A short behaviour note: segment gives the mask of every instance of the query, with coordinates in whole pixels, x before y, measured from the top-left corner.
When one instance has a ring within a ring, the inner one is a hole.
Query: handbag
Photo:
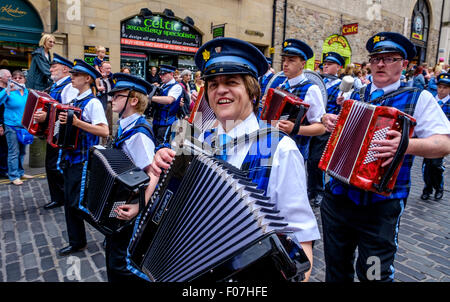
[[[25,128],[21,127],[13,127],[16,133],[19,143],[26,145],[30,144],[33,142],[34,136],[28,132]]]

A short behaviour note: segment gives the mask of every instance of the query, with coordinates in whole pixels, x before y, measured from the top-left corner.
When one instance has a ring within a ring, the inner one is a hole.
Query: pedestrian
[[[8,149],[5,133],[4,118],[5,106],[3,103],[0,107],[0,177],[8,177],[8,166],[7,159]],[[8,81],[11,77],[11,72],[7,69],[0,69],[0,92],[7,87]]]
[[[196,53],[195,58],[196,65],[203,73],[205,80],[205,95],[219,122],[218,127],[203,133],[199,138],[207,143],[212,143],[212,137],[222,137],[227,136],[232,139],[257,131],[263,127],[271,127],[263,122],[259,123],[257,117],[260,88],[258,84],[258,78],[266,72],[268,66],[264,56],[257,48],[247,42],[232,38],[216,38],[204,44]],[[307,199],[304,161],[294,141],[288,136],[273,128],[270,136],[261,136],[257,139],[237,145],[226,152],[227,156],[223,159],[234,166],[248,172],[252,181],[258,184],[258,189],[264,190],[266,196],[271,198],[270,202],[276,204],[276,208],[289,224],[288,229],[293,231],[313,266],[312,242],[320,238],[317,222]],[[155,175],[160,175],[162,169],[168,169],[175,155],[175,151],[167,148],[163,148],[156,152],[151,168]],[[261,152],[259,146],[267,146],[267,139],[271,139],[271,148]],[[311,269],[305,275],[308,281]],[[278,163],[271,166],[266,164],[268,162]]]
[[[151,84],[157,86],[158,88],[161,84],[162,83],[161,78],[159,74],[156,66],[152,66],[151,69],[151,74],[149,76],[148,80]]]
[[[102,75],[93,67],[80,59],[75,59],[73,69],[71,70],[72,84],[79,92],[78,96],[68,104],[82,109],[81,120],[74,115],[73,118],[72,126],[80,128],[77,146],[75,150],[67,150],[61,164],[63,170],[64,180],[65,206],[64,204],[66,222],[69,245],[59,250],[58,254],[61,256],[66,256],[84,249],[87,243],[84,221],[78,210],[82,176],[87,167],[87,162],[89,154],[89,148],[99,143],[99,137],[107,137],[109,133],[108,125],[104,111],[101,102],[95,96],[95,80]],[[67,123],[67,112],[61,112],[59,115],[59,120],[61,124]]]
[[[426,88],[426,84],[425,79],[423,73],[423,68],[422,66],[418,66],[415,70],[413,76],[413,86],[422,90]]]
[[[123,150],[130,158],[136,166],[144,171],[149,175],[151,184],[147,188],[145,194],[145,204],[149,201],[152,192],[156,186],[156,181],[159,179],[150,173],[150,164],[152,163],[155,151],[155,140],[151,126],[146,120],[143,115],[148,103],[148,95],[152,89],[151,84],[141,78],[123,73],[117,73],[112,76],[117,85],[109,93],[112,97],[112,111],[119,114],[119,125],[118,132],[113,143],[113,148],[117,148]],[[132,236],[133,228],[133,224],[129,224],[119,232],[106,236],[106,244],[105,251],[108,282],[120,282],[143,281],[127,269],[126,254],[127,256],[127,248]],[[126,204],[118,207],[115,211],[119,220],[129,221],[135,218],[139,212],[139,204]]]
[[[435,191],[434,196],[435,200],[441,200],[444,192],[444,173],[445,169],[443,156],[440,158],[424,158],[422,166],[423,179],[425,184],[421,198],[423,200],[428,200],[431,194]],[[445,114],[448,120],[450,120],[450,102],[448,102],[450,95],[450,73],[442,73],[437,78],[437,89],[438,91],[435,97],[438,104]]]
[[[8,89],[3,89],[0,93],[0,105],[5,104],[4,121],[4,134],[6,137],[8,149],[7,162],[8,160],[8,176],[12,184],[17,185],[22,185],[23,183],[22,179],[30,179],[34,177],[25,173],[23,165],[23,161],[26,154],[26,144],[32,143],[21,140],[22,136],[21,133],[32,139],[32,135],[28,133],[21,123],[29,91],[25,88],[26,80],[24,73],[19,70],[17,70],[12,73],[12,80],[23,86],[19,88],[14,84],[10,84],[10,91],[8,94]]]
[[[70,71],[73,67],[73,62],[55,53],[50,67],[51,77],[54,83],[50,88],[49,93],[52,98],[59,103],[63,104],[67,104],[76,98],[79,92],[76,88],[73,87],[70,75]],[[64,205],[64,179],[62,172],[58,166],[58,162],[62,153],[60,149],[53,147],[47,142],[45,160],[45,167],[50,196],[50,202],[43,207],[47,210]],[[44,111],[36,111],[34,115],[35,121],[42,123],[46,121],[47,117],[47,113]]]
[[[354,265],[355,249],[358,248],[358,258],[356,262],[356,273],[360,281],[394,281],[394,260],[398,247],[398,239],[400,218],[404,210],[411,185],[411,168],[414,155],[433,158],[442,157],[450,153],[450,124],[431,94],[425,90],[402,88],[400,80],[401,71],[416,54],[415,46],[408,39],[399,33],[387,32],[379,32],[367,41],[366,48],[369,53],[373,80],[360,96],[363,101],[378,105],[394,107],[414,117],[417,121],[413,136],[409,141],[405,157],[392,193],[388,196],[364,191],[333,178],[327,183],[324,198],[321,205],[321,211],[326,272],[325,280],[328,282],[335,281],[353,282],[355,270]],[[398,131],[389,130],[386,139],[371,142],[378,145],[370,150],[378,153],[373,156],[383,162],[382,166],[389,165],[398,147],[401,135]],[[337,115],[327,114],[323,120],[329,132],[333,128]],[[372,274],[374,260],[378,265],[376,269],[377,274]]]
[[[52,83],[50,69],[50,62],[52,61],[52,57],[50,51],[55,44],[56,39],[53,35],[49,34],[44,34],[41,38],[39,42],[39,47],[32,52],[32,58],[31,62],[30,67],[27,73],[27,87],[33,89],[37,90],[42,91],[49,87]]]

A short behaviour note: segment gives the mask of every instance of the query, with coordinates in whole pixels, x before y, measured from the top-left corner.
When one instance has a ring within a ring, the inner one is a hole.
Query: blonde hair
[[[44,34],[41,38],[39,42],[39,47],[43,47],[48,40],[51,39],[56,40],[56,39],[53,35],[49,34]]]
[[[137,98],[138,100],[138,102],[135,107],[137,113],[142,114],[144,114],[145,109],[146,110],[148,103],[148,99],[147,95],[144,94],[133,90],[130,94],[130,98]]]
[[[97,46],[96,47],[96,52],[98,53],[100,51],[104,51],[106,54],[106,48],[103,46],[99,45]]]

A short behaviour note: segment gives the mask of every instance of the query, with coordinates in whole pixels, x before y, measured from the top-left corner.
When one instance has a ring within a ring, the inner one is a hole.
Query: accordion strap
[[[293,129],[289,135],[292,136],[297,135],[300,128],[301,122],[303,118],[307,111],[304,106],[300,106],[299,112],[298,112],[296,120],[294,124],[294,125]]]
[[[402,129],[401,138],[399,145],[391,163],[388,168],[387,172],[383,176],[379,184],[374,184],[374,187],[380,192],[392,192],[386,188],[392,176],[400,164],[402,163],[404,154],[405,153],[409,143],[409,138],[410,126],[416,124],[409,117],[404,115],[400,115],[399,117],[401,124]]]

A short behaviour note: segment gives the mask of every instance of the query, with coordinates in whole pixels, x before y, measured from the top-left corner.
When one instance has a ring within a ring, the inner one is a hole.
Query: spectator
[[[428,83],[427,90],[434,96],[438,95],[437,94],[437,78],[441,73],[442,71],[439,65],[436,65],[433,70],[432,75]]]
[[[113,97],[108,94],[115,86],[112,78],[111,65],[109,61],[103,61],[100,67],[100,72],[103,77],[96,79],[97,82],[101,83],[97,96],[101,103],[105,111],[105,113],[108,123],[109,131],[109,135],[112,135],[112,129],[113,125],[112,116],[113,115],[112,110],[112,106],[111,101]],[[102,137],[102,143],[104,140]]]
[[[197,92],[199,92],[200,88],[204,86],[204,82],[202,78],[200,77],[202,76],[201,71],[197,71],[194,76],[194,81],[195,87]]]
[[[52,83],[50,69],[50,63],[52,60],[50,51],[53,47],[55,43],[55,37],[50,34],[44,34],[40,40],[39,46],[32,54],[32,59],[30,67],[27,73],[27,77],[26,82],[28,88],[34,89],[42,91],[49,87]]]
[[[93,63],[94,67],[97,71],[101,72],[100,70],[101,66],[105,59],[106,55],[106,48],[100,45],[96,47],[96,51],[97,57],[95,58],[94,59]]]
[[[184,85],[186,90],[191,96],[192,92],[196,90],[195,84],[191,81],[192,73],[190,70],[186,69],[182,71],[180,75],[181,79],[181,83]]]
[[[0,177],[8,177],[8,167],[7,160],[8,148],[5,135],[4,116],[5,107],[3,103],[0,107]],[[11,77],[11,72],[7,69],[0,69],[0,91],[7,87],[8,81]]]
[[[157,68],[154,66],[152,66],[151,69],[151,73],[149,77],[149,82],[154,85],[156,86],[160,86],[162,82],[161,78],[158,72],[157,73]]]
[[[423,73],[423,68],[422,66],[418,66],[415,70],[414,72],[413,79],[413,87],[415,87],[423,90],[426,86],[425,79]]]
[[[120,71],[122,73],[131,74],[131,72],[129,68],[127,67],[122,67]]]
[[[23,162],[26,151],[26,145],[19,141],[16,131],[20,131],[20,129],[24,129],[21,122],[28,95],[28,89],[19,89],[16,85],[12,84],[10,93],[7,93],[7,89],[3,89],[0,93],[0,105],[5,103],[5,115],[4,113],[5,121],[5,134],[8,146],[8,176],[11,182],[15,185],[23,185],[21,178],[28,179],[33,177],[24,173]],[[24,73],[21,70],[17,70],[12,73],[12,79],[16,82],[25,86],[26,80]]]

